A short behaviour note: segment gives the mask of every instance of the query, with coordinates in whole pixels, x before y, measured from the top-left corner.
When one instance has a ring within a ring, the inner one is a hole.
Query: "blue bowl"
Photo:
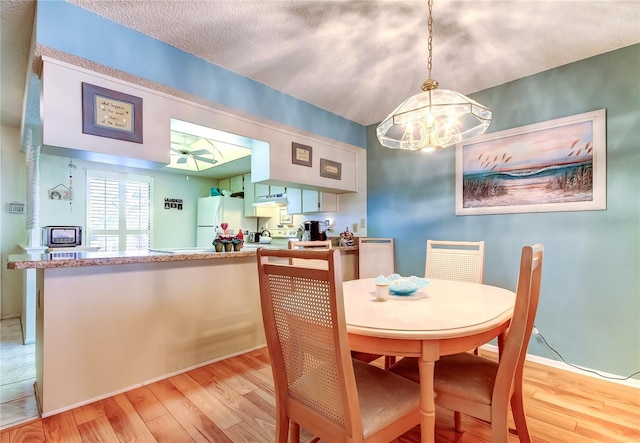
[[[389,283],[389,292],[391,295],[402,296],[407,296],[411,295],[421,288],[429,284],[429,279],[421,278],[414,276],[409,277],[391,280]]]

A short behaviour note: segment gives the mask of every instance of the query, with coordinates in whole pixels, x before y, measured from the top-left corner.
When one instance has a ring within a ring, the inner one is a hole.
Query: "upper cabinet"
[[[272,213],[269,208],[257,206],[253,206],[253,204],[257,195],[267,195],[262,193],[265,185],[253,184],[251,180],[251,173],[243,175],[244,183],[244,217],[271,217]],[[268,186],[266,186],[267,190],[268,192]]]
[[[286,197],[287,195],[287,214],[302,214],[302,190],[294,188],[287,188]]]
[[[312,213],[323,212],[338,212],[338,198],[337,194],[292,188],[287,188],[286,192],[287,196],[287,213],[292,214]]]
[[[231,177],[223,179],[219,179],[218,186],[221,190],[229,190],[232,194],[242,192],[244,191],[244,178],[242,174],[237,176]]]
[[[274,185],[299,184],[301,189],[308,189],[335,194],[357,192],[357,148],[335,142],[331,143],[314,139],[304,139],[299,136],[294,137],[284,132],[276,134],[266,143],[252,148],[251,165],[251,172],[254,181]],[[296,158],[296,149],[301,149],[305,152],[300,158]]]
[[[327,212],[337,212],[338,210],[337,195],[332,193],[321,192],[310,190],[302,190],[302,213]]]
[[[226,178],[224,179],[220,179],[218,182],[218,188],[222,190],[230,190],[230,178]]]
[[[229,188],[228,188],[232,193],[236,193],[243,192],[244,190],[244,179],[243,175],[237,175],[239,176],[230,177],[229,182]]]

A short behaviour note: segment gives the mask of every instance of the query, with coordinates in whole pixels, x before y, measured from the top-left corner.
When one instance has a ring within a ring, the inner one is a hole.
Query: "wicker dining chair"
[[[425,277],[430,278],[460,281],[475,283],[483,283],[484,256],[484,241],[473,242],[463,241],[444,241],[428,240],[426,248]]]
[[[334,249],[316,250],[270,250],[262,248],[257,251],[258,269],[262,314],[273,375],[276,397],[276,442],[286,443],[291,425],[291,442],[299,442],[301,426],[325,442],[387,442],[395,439],[420,423],[418,384],[377,367],[350,358],[343,299],[340,252]],[[311,260],[324,260],[327,264],[325,270],[288,264],[282,259]],[[277,264],[273,259],[281,259]]]
[[[384,238],[362,237],[358,243],[358,278],[362,279],[367,278],[374,278],[380,275],[388,276],[390,274],[395,273],[394,242],[394,238]],[[370,362],[382,357],[381,355],[358,352],[352,352],[353,357],[366,362]],[[384,356],[385,364],[385,368],[388,368],[396,362],[396,356]]]
[[[425,268],[425,277],[430,278],[459,281],[473,283],[483,283],[484,257],[484,241],[473,242],[465,241],[445,241],[427,240]],[[479,349],[476,348],[472,351],[479,356]]]
[[[331,240],[319,240],[307,241],[289,240],[288,245],[288,249],[319,249],[317,248],[326,249],[331,249],[332,245]],[[299,264],[303,264],[308,267],[313,267],[322,269],[327,267],[327,262],[323,260],[301,260],[291,259],[289,263],[294,265]]]
[[[359,278],[369,278],[376,277],[380,275],[388,275],[395,272],[394,247],[394,238],[378,238],[364,237],[359,239],[358,248]]]
[[[434,389],[436,393],[435,403],[454,412],[455,431],[462,432],[462,414],[467,414],[489,422],[491,426],[491,443],[508,443],[508,423],[509,403],[511,407],[520,443],[531,443],[524,410],[522,386],[524,363],[538,305],[544,246],[538,243],[532,246],[526,246],[522,248],[514,311],[512,319],[504,341],[499,340],[500,353],[498,362],[469,353],[464,353],[442,357],[435,365]],[[418,364],[416,358],[403,358],[389,370],[415,381],[419,380]]]

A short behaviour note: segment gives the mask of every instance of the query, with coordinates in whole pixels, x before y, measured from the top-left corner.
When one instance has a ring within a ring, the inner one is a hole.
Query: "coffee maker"
[[[304,229],[303,238],[307,239],[311,241],[323,241],[327,240],[326,227],[325,222],[319,221],[304,221]]]

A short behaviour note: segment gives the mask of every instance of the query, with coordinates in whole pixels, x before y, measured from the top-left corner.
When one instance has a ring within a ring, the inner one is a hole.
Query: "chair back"
[[[483,283],[484,250],[484,241],[475,242],[457,241],[440,241],[428,240],[426,250],[425,277],[439,279],[460,281],[474,283]]]
[[[267,344],[272,366],[278,409],[285,408],[287,417],[320,437],[329,441],[340,435],[342,440],[347,441],[348,436],[362,434],[362,427],[354,373],[350,355],[344,313],[340,252],[334,249],[312,250],[269,250],[261,247],[257,252],[259,282],[262,312]],[[325,261],[325,269],[270,263],[270,257],[286,258],[301,263],[305,260]]]
[[[289,240],[288,245],[288,249],[302,249],[311,248],[332,249],[332,244],[330,240],[302,241]],[[290,264],[299,266],[314,267],[312,268],[326,269],[327,263],[325,260],[301,260],[291,259]]]
[[[394,238],[366,238],[359,238],[358,263],[359,273],[358,277],[361,279],[366,278],[372,278],[381,275],[388,275],[395,272],[394,247]]]
[[[509,400],[513,387],[514,379],[522,380],[524,363],[527,349],[533,327],[539,300],[543,256],[544,248],[542,244],[538,243],[531,246],[523,246],[522,251],[516,293],[516,300],[512,318],[500,356],[493,393],[492,403]],[[504,396],[504,392],[510,395]]]

